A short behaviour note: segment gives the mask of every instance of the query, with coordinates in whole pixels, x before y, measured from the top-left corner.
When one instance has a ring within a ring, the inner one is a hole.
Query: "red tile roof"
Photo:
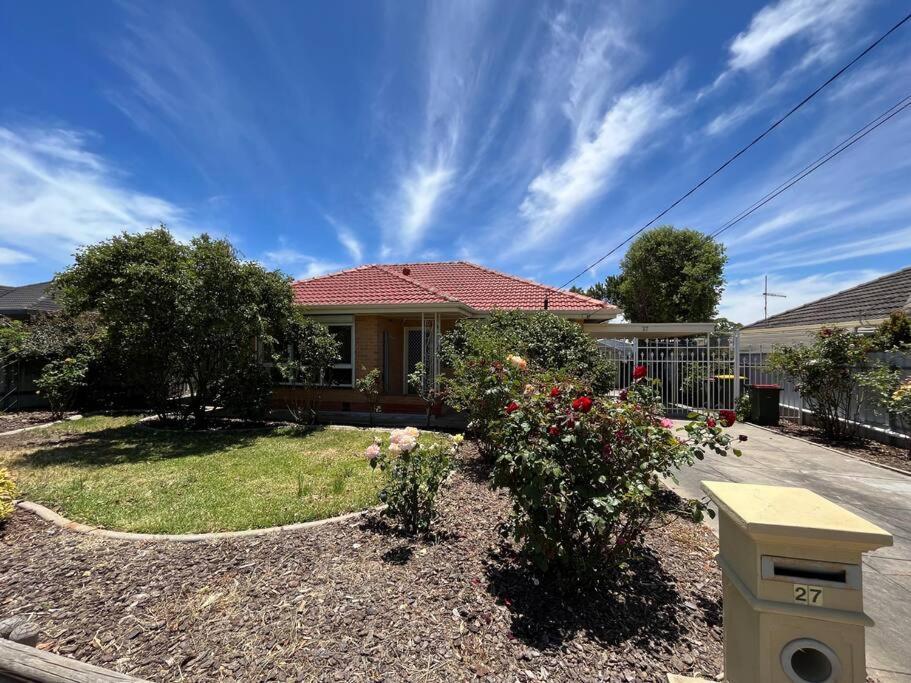
[[[549,309],[559,311],[600,312],[610,314],[618,314],[620,309],[595,299],[550,287],[482,267],[471,262],[448,262],[377,265],[368,265],[328,275],[295,282],[293,286],[296,301],[301,304],[315,306],[425,304],[460,303],[476,310],[511,309],[538,310],[543,309],[544,295],[548,296]]]

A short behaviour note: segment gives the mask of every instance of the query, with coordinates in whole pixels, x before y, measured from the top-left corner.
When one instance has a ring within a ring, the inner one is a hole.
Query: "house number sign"
[[[793,589],[793,598],[795,603],[813,606],[824,606],[824,590],[822,587],[802,584],[794,584]]]

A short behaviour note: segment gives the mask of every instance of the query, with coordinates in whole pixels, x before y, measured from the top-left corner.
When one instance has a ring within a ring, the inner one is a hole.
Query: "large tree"
[[[268,382],[261,364],[255,362],[255,340],[270,341],[285,325],[292,306],[289,280],[279,272],[268,272],[256,263],[241,260],[230,243],[203,235],[187,243],[179,242],[163,227],[140,234],[124,234],[80,250],[72,267],[57,276],[55,284],[67,314],[95,311],[109,336],[109,348],[115,349],[126,381],[136,383],[159,414],[182,414],[200,424],[205,421],[207,406],[233,407],[249,416],[251,407],[264,408]],[[248,397],[237,397],[237,388],[243,386],[251,388]]]
[[[661,226],[645,232],[632,243],[621,262],[619,275],[611,275],[602,283],[596,284],[586,292],[590,296],[605,300],[622,308],[626,320],[633,322],[709,322],[715,317],[724,286],[723,270],[727,260],[724,247],[709,236],[693,229],[679,229],[672,226]]]

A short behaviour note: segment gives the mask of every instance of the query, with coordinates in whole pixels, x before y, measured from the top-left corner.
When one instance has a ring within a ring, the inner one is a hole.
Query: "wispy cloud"
[[[337,237],[342,246],[346,249],[351,257],[356,263],[360,263],[363,258],[363,246],[360,240],[358,240],[355,234],[350,227],[327,214],[324,214],[326,221],[335,228]]]
[[[266,266],[285,270],[292,270],[296,272],[296,279],[303,279],[317,276],[341,269],[343,264],[324,259],[318,258],[292,248],[283,245],[276,249],[264,252],[261,260]]]
[[[674,114],[666,99],[667,84],[659,83],[640,86],[624,92],[600,118],[590,135],[579,134],[565,157],[558,165],[546,168],[530,182],[528,191],[519,208],[520,215],[530,225],[530,231],[521,248],[536,247],[559,231],[571,217],[609,189],[609,184],[621,163],[633,154],[644,139]],[[591,126],[588,113],[580,121],[580,128]]]
[[[139,192],[128,187],[124,176],[103,158],[89,149],[90,136],[76,131],[63,129],[39,129],[15,130],[0,127],[0,233],[4,242],[43,255],[58,264],[79,246],[105,239],[122,230],[141,230],[163,222],[180,234],[185,228],[187,211],[163,198]]]
[[[36,260],[34,256],[21,251],[16,250],[0,246],[0,265],[14,265],[33,262]]]
[[[807,43],[806,60],[817,59],[830,52],[839,38],[838,28],[853,17],[865,4],[854,0],[781,0],[765,7],[754,16],[748,28],[736,36],[730,45],[729,68],[735,70],[756,67],[783,44],[793,38],[802,37]]]

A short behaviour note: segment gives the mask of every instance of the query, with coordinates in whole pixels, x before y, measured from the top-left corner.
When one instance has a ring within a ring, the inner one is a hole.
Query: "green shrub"
[[[445,390],[436,386],[426,370],[423,362],[416,363],[414,371],[407,376],[407,380],[409,389],[413,390],[424,403],[425,407],[426,426],[430,428],[431,416],[433,411],[443,400],[446,394]]]
[[[774,372],[781,372],[793,380],[797,389],[806,401],[823,433],[831,440],[842,440],[852,437],[857,430],[856,414],[858,407],[854,400],[854,393],[859,373],[865,369],[869,340],[840,328],[824,328],[818,332],[812,344],[780,347],[775,349],[769,356],[768,367]]]
[[[71,408],[77,391],[84,386],[89,364],[88,359],[84,356],[77,356],[54,360],[45,365],[40,375],[34,382],[39,394],[48,400],[53,418],[58,419],[62,418],[65,412]]]
[[[494,484],[509,490],[513,509],[512,532],[524,552],[541,570],[577,575],[607,571],[622,563],[641,539],[643,534],[663,513],[659,494],[662,476],[674,477],[674,469],[691,465],[710,451],[725,456],[731,439],[711,418],[688,424],[680,438],[674,437],[672,421],[662,418],[653,383],[640,377],[623,400],[595,396],[583,381],[565,382],[555,385],[530,377],[525,389],[500,408],[507,415],[501,452],[494,467]],[[701,519],[707,508],[696,500],[686,502],[686,510],[696,519]]]
[[[14,509],[13,502],[17,495],[17,489],[13,480],[8,470],[0,467],[0,524],[11,515]]]
[[[375,414],[377,411],[380,394],[382,390],[382,373],[377,367],[366,373],[366,368],[362,367],[363,376],[355,380],[354,388],[365,396],[368,400],[370,407],[370,412],[369,423],[372,427],[375,421]]]
[[[229,416],[249,421],[263,421],[269,413],[271,405],[272,387],[272,382],[269,371],[260,363],[252,358],[245,363],[239,363],[224,379],[218,398],[219,403],[224,409],[225,413]]]
[[[883,365],[879,365],[859,376],[859,384],[866,389],[878,412],[886,414],[899,430],[907,434],[911,421],[911,378],[902,378],[901,370]],[[911,456],[911,447],[909,447],[909,456]]]
[[[279,347],[282,351],[273,355],[275,365],[284,381],[295,386],[286,405],[295,421],[307,424],[316,423],[319,412],[323,383],[331,374],[332,366],[340,357],[340,343],[324,324],[310,317],[300,307],[294,307],[288,320]]]
[[[880,324],[872,338],[872,347],[876,350],[885,351],[905,349],[911,344],[911,318],[902,310],[892,311],[889,317]]]
[[[418,442],[419,432],[416,428],[410,427],[402,430],[395,430],[390,433],[389,443],[385,451],[378,440],[368,448],[365,454],[373,468],[379,468],[385,476],[385,484],[379,495],[380,500],[387,505],[386,513],[394,518],[409,533],[425,532],[429,530],[436,515],[435,502],[438,493],[452,467],[453,459],[461,439],[457,436],[448,444],[438,442],[427,446]]]
[[[531,313],[512,311],[494,313],[486,318],[478,320],[462,320],[442,340],[442,358],[447,370],[444,380],[447,403],[455,409],[466,412],[470,419],[470,433],[477,439],[482,453],[488,456],[492,455],[503,418],[502,408],[507,398],[521,388],[523,379],[516,365],[507,362],[507,357],[514,356],[536,372],[550,372],[554,377],[571,376],[583,378],[597,394],[613,389],[614,372],[592,338],[576,323],[546,312]]]

